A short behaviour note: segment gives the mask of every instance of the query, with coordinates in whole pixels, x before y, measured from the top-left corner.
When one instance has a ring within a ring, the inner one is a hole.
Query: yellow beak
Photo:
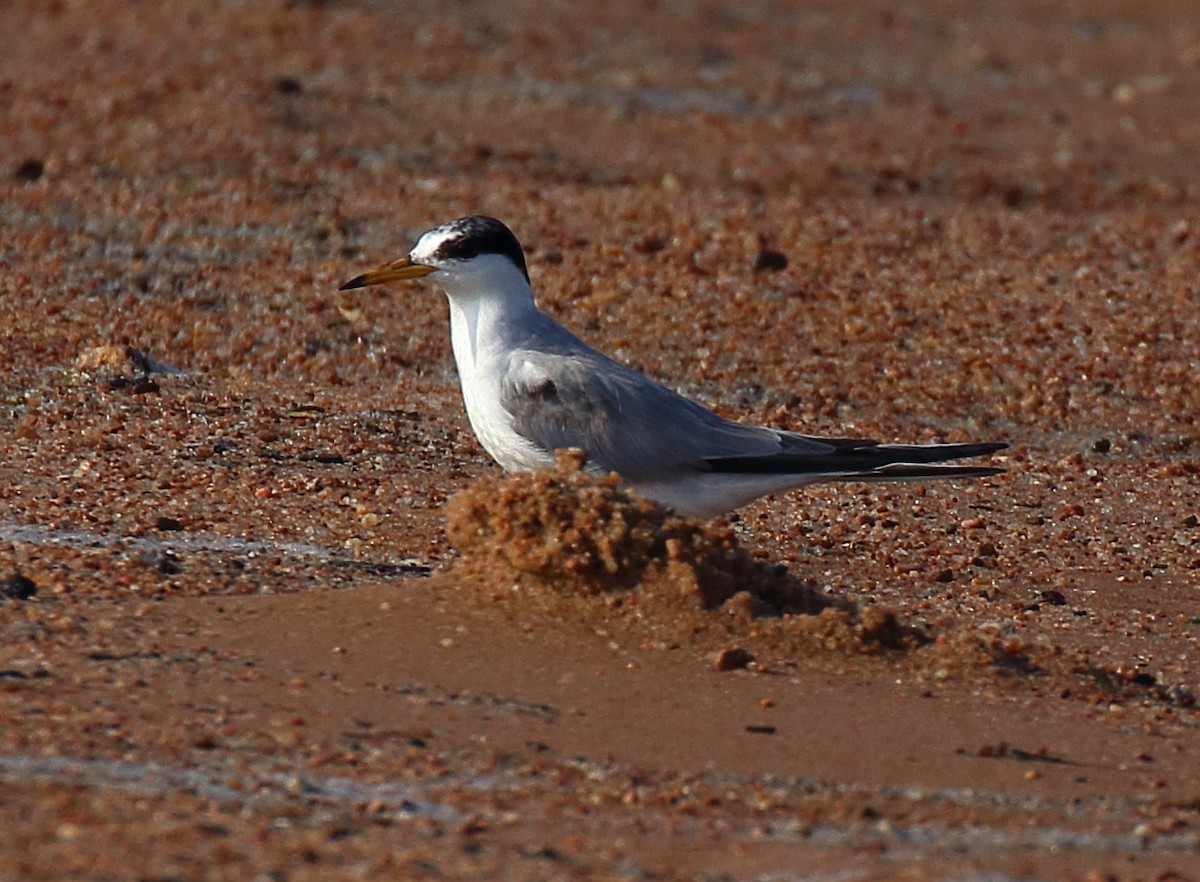
[[[409,257],[404,257],[358,276],[341,285],[339,290],[347,290],[399,280],[418,278],[429,274],[435,271],[436,267],[411,261]]]

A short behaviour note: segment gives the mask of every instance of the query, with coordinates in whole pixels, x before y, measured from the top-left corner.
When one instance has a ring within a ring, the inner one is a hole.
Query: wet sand
[[[1199,663],[1200,313],[1197,158],[1200,151],[1200,13],[1189,4],[778,4],[757,8],[622,4],[587,11],[530,4],[138,4],[10,3],[0,13],[3,379],[0,383],[0,879],[640,878],[823,879],[1200,879]],[[595,345],[732,417],[809,432],[909,441],[1008,440],[997,479],[915,485],[818,487],[763,500],[715,524],[665,527],[673,544],[631,548],[615,533],[581,564],[578,530],[618,504],[566,479],[558,511],[584,511],[564,535],[530,526],[549,484],[505,484],[470,433],[457,391],[442,297],[427,286],[335,294],[339,282],[401,253],[426,226],[474,211],[501,216],[523,241],[541,306]]]

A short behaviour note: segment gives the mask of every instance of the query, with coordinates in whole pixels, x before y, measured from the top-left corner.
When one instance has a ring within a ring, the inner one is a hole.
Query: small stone
[[[787,268],[789,260],[785,254],[774,249],[762,248],[755,258],[753,265],[754,272],[761,273],[780,271]]]
[[[159,530],[169,532],[180,531],[184,529],[182,523],[177,519],[165,516],[158,516],[154,522],[154,527]]]
[[[192,742],[193,747],[202,750],[213,750],[220,746],[218,738],[212,732],[204,732],[197,735]]]
[[[18,572],[15,572],[0,580],[0,600],[28,600],[37,594],[37,586],[34,581]]]
[[[714,670],[721,672],[743,669],[755,660],[755,656],[746,650],[739,647],[731,647],[722,650],[715,655],[714,662]]]
[[[459,834],[465,836],[473,836],[485,832],[489,829],[489,825],[487,821],[478,815],[471,815],[459,828]]]
[[[45,170],[44,162],[35,158],[27,158],[18,165],[13,173],[13,177],[20,181],[29,182],[34,182],[41,178]]]
[[[1133,103],[1137,97],[1137,90],[1131,83],[1121,83],[1112,89],[1111,96],[1116,103],[1126,105]]]

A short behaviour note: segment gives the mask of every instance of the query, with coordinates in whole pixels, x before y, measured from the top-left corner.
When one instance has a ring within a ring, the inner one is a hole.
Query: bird
[[[450,221],[421,234],[407,255],[344,282],[341,291],[428,276],[448,298],[452,346],[469,423],[486,452],[508,473],[553,467],[557,451],[575,447],[585,452],[584,470],[601,476],[616,472],[628,488],[687,517],[707,519],[736,510],[759,498],[820,481],[890,481],[991,476],[1004,469],[944,462],[990,454],[1005,448],[1005,443],[886,444],[866,438],[823,437],[732,421],[592,348],[537,307],[522,246],[509,228],[496,218],[476,215]]]

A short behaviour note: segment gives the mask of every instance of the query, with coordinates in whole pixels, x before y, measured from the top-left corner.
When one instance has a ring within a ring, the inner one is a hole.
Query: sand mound
[[[734,530],[720,521],[706,523],[681,517],[624,489],[615,475],[597,478],[582,471],[583,455],[578,451],[562,451],[554,470],[484,479],[452,498],[447,506],[448,534],[461,556],[453,571],[454,577],[498,590],[517,585],[521,594],[543,599],[548,595],[590,599],[597,614],[651,621],[660,635],[704,649],[733,639],[763,636],[750,622],[772,618],[781,622],[778,635],[788,642],[861,651],[883,647],[903,648],[923,642],[923,636],[883,609],[860,611],[854,603],[828,596],[789,574],[784,567],[759,560],[738,543]]]

